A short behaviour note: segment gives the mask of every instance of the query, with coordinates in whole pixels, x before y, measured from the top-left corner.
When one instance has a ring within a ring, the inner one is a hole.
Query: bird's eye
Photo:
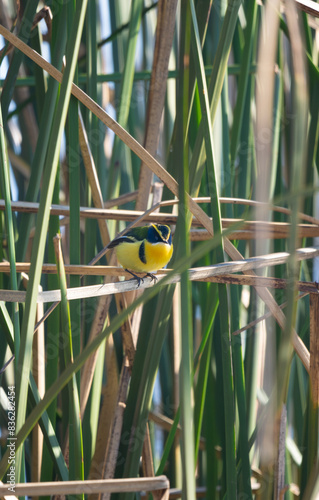
[[[147,238],[149,242],[153,243],[157,243],[162,241],[162,236],[154,226],[150,226],[150,227]]]
[[[167,227],[166,226],[162,226],[161,230],[161,234],[162,240],[167,241],[167,240],[169,236],[169,232]]]

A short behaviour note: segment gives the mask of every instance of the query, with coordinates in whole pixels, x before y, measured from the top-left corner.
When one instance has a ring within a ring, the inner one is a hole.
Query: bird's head
[[[151,243],[165,243],[169,245],[171,245],[172,241],[172,236],[170,227],[166,225],[163,225],[151,224],[148,229],[147,237],[147,241]]]

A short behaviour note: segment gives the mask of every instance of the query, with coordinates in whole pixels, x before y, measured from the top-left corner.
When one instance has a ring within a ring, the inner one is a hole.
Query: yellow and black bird
[[[138,282],[138,287],[143,279],[135,274],[134,272],[143,273],[155,280],[157,279],[152,273],[166,266],[172,257],[173,250],[171,228],[165,225],[150,224],[152,225],[137,227],[130,230],[122,236],[114,239],[108,246],[109,249],[116,248],[117,259],[124,269],[130,273]]]

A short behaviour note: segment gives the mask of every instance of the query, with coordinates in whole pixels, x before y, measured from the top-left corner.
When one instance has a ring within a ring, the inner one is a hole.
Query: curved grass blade
[[[3,90],[1,97],[1,103],[3,118],[4,122],[7,122],[8,109],[10,104],[15,87],[15,83],[17,78],[20,66],[23,58],[23,54],[19,51],[15,51],[15,52],[11,61],[8,73],[5,82]],[[19,38],[26,43],[28,42],[30,35],[34,17],[38,3],[38,0],[29,0],[26,4],[23,16],[20,27],[19,34]]]
[[[16,426],[17,432],[21,429],[25,421],[29,374],[31,366],[31,350],[36,311],[38,288],[40,280],[46,240],[50,207],[52,199],[63,130],[66,118],[67,108],[71,93],[72,81],[74,74],[87,4],[87,0],[83,0],[78,3],[67,50],[67,64],[62,80],[60,96],[53,122],[49,146],[47,154],[43,180],[43,186],[40,199],[40,206],[32,251],[30,277],[26,297],[26,307],[22,325],[21,338],[21,345],[17,369],[17,415]],[[17,454],[17,472],[22,461]]]
[[[44,437],[49,452],[56,471],[61,480],[65,481],[69,480],[69,473],[64,459],[63,454],[56,436],[54,427],[53,427],[48,415],[47,411],[44,411],[39,421]],[[32,375],[30,377],[30,400],[33,407],[35,407],[41,400],[37,387]]]
[[[48,87],[43,105],[43,111],[39,128],[39,134],[37,143],[31,167],[31,175],[26,195],[26,201],[37,201],[49,141],[51,129],[59,87],[59,83],[53,78],[49,78]],[[54,67],[61,68],[63,56],[65,52],[65,46],[67,37],[66,22],[66,9],[64,3],[60,11],[56,13],[57,30],[56,39],[59,42],[54,45],[54,49],[52,57],[52,63]],[[19,262],[24,260],[29,238],[29,234],[32,226],[33,218],[26,214],[22,214],[19,226],[19,237],[17,245],[17,257]]]
[[[239,77],[237,98],[234,113],[234,118],[231,137],[231,149],[230,153],[231,157],[231,165],[233,165],[236,158],[240,133],[243,121],[244,109],[246,98],[251,60],[253,46],[255,38],[254,34],[256,29],[257,21],[257,0],[249,0],[245,5],[247,16],[247,26],[245,30],[245,44],[243,52],[243,57],[241,65],[241,71]]]
[[[208,98],[211,104],[210,109],[211,122],[214,123],[215,116],[224,83],[231,46],[238,17],[238,13],[242,0],[229,0],[223,23],[210,79],[208,89]],[[205,164],[204,161],[204,148],[203,144],[204,132],[204,125],[201,123],[191,159],[190,168],[191,171],[195,171],[195,167],[200,161],[201,167],[195,176],[201,178]],[[198,185],[199,181],[196,179],[193,184]]]
[[[230,329],[228,317],[228,303],[226,285],[218,285],[221,335],[221,347],[223,378],[225,413],[225,430],[226,450],[225,449],[227,495],[231,498],[236,498],[237,493],[236,482],[236,463],[235,430],[234,426],[235,416],[232,365],[230,343]],[[221,234],[222,229],[220,209],[213,150],[212,129],[212,124],[210,118],[210,108],[208,100],[208,94],[197,23],[195,9],[193,0],[190,0],[190,4],[192,16],[192,22],[194,34],[192,46],[201,102],[207,164],[207,170],[208,184],[211,200],[211,205],[215,234]],[[222,243],[216,247],[216,256],[217,262],[223,262],[224,258]]]
[[[61,449],[56,436],[54,428],[48,415],[48,412],[44,411],[40,418],[39,422],[47,445],[48,452],[49,452],[55,467],[57,473],[62,480],[68,480],[69,476],[68,472]],[[14,332],[13,324],[3,302],[0,302],[0,307],[6,320],[6,327],[5,331],[6,335],[6,341],[13,351],[14,347],[13,330]],[[32,374],[30,376],[30,391],[28,404],[33,408],[41,401],[38,389]],[[13,359],[11,359],[6,365]]]
[[[82,429],[78,388],[75,374],[74,373],[68,385],[69,403],[69,461],[70,479],[75,480],[84,480],[83,450]],[[62,240],[59,234],[54,239],[54,243],[59,281],[61,292],[61,318],[64,359],[65,365],[67,366],[73,363],[73,354],[72,339],[71,322],[69,306],[67,298],[67,291],[66,278],[60,241]],[[77,498],[84,498],[84,495],[78,495]]]
[[[129,30],[127,50],[125,60],[123,78],[121,84],[119,108],[117,122],[125,128],[127,123],[129,112],[133,86],[134,78],[136,47],[137,41],[144,3],[142,0],[133,0],[131,6],[131,10]],[[122,172],[121,188],[127,191],[132,191],[134,186],[130,185],[132,177],[132,172],[129,171],[127,162],[123,161],[124,151],[125,147],[119,137],[115,136],[113,147],[107,193],[107,198],[111,198],[119,195],[119,172]]]
[[[70,224],[69,222],[69,255],[70,263],[75,264],[80,264],[81,260],[80,218],[80,185],[81,181],[80,160],[79,131],[78,123],[79,103],[71,94],[69,105],[66,131],[67,145],[69,184]],[[77,301],[70,303],[68,306],[70,310],[70,319],[72,326],[72,348],[73,356],[77,356],[80,352],[81,340],[81,334],[80,330],[81,320],[81,307],[79,307]],[[75,11],[75,2],[68,2],[67,7],[67,33],[72,29],[72,22]],[[81,285],[81,278],[78,276],[70,276],[70,287],[76,287]],[[76,67],[73,80],[76,85],[78,81],[78,68]],[[78,390],[80,387],[80,374],[78,373],[76,377]],[[95,5],[95,1],[90,3]],[[91,241],[94,242],[94,237]]]
[[[306,164],[306,141],[308,117],[308,98],[305,62],[302,39],[296,13],[296,7],[290,0],[287,6],[287,18],[290,33],[294,35],[291,38],[293,65],[295,85],[294,90],[294,116],[293,131],[291,143],[291,164],[292,173],[291,192],[298,192],[304,185],[304,169],[299,166]],[[291,232],[289,242],[289,252],[291,256],[288,263],[288,275],[291,280],[291,285],[288,289],[287,294],[288,301],[286,326],[279,350],[278,371],[278,404],[280,404],[287,390],[287,378],[289,373],[290,359],[290,350],[293,327],[295,320],[296,311],[295,288],[295,282],[298,278],[298,266],[295,252],[298,247],[298,240],[297,229],[302,202],[302,198],[294,198],[291,203]]]
[[[8,241],[8,248],[10,267],[11,290],[17,290],[18,288],[16,269],[14,230],[13,223],[13,213],[11,209],[10,178],[9,180],[9,167],[7,159],[5,139],[2,118],[2,112],[0,108],[0,154],[1,188],[5,201],[5,211],[6,229]],[[13,303],[13,319],[14,349],[14,354],[18,360],[20,345],[20,332],[19,311],[19,307],[17,303]]]
[[[167,331],[167,322],[169,319],[169,313],[161,321],[161,314],[162,310],[168,310],[172,303],[173,286],[168,288],[170,289],[160,293],[154,317],[153,323],[150,330],[145,329],[141,330],[142,335],[139,336],[135,357],[126,409],[124,416],[122,436],[127,436],[121,442],[118,456],[125,460],[125,466],[118,469],[116,475],[123,477],[137,477],[139,466],[139,458],[141,454],[143,445],[148,413],[150,407],[154,384],[160,358],[162,347]],[[126,500],[131,497],[123,494],[123,498]]]
[[[181,286],[179,287],[181,315],[180,322],[180,352],[181,358],[179,374],[179,393],[181,413],[181,452],[182,474],[182,499],[196,499],[195,464],[195,445],[194,422],[192,365],[193,359],[193,339],[191,309],[191,289],[187,271],[181,275]],[[178,117],[176,143],[181,155],[181,167],[178,173],[179,185],[180,215],[176,229],[179,243],[177,257],[190,254],[190,245],[188,235],[190,224],[190,216],[187,205],[186,194],[189,189],[189,157],[188,150],[189,146],[187,130],[188,129],[189,105],[191,98],[189,94],[190,74],[189,64],[191,47],[191,10],[187,0],[183,0],[181,4],[181,30],[180,41],[181,47],[179,63],[180,71],[180,77],[178,91],[178,104],[181,110]]]

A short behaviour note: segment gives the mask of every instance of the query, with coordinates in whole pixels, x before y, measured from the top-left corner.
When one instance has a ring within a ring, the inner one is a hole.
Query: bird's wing
[[[111,241],[108,247],[109,248],[113,248],[125,242],[130,243],[134,243],[139,241],[143,241],[147,236],[149,226],[140,226],[142,227],[137,227],[130,230],[122,236],[118,237]]]
[[[148,230],[149,230],[149,226],[140,226],[132,229],[125,233],[124,237],[130,237],[134,239],[136,241],[141,241],[147,238]]]
[[[129,243],[133,243],[136,242],[136,239],[132,237],[126,235],[118,238],[116,238],[109,243],[108,248],[113,248],[125,242]]]

